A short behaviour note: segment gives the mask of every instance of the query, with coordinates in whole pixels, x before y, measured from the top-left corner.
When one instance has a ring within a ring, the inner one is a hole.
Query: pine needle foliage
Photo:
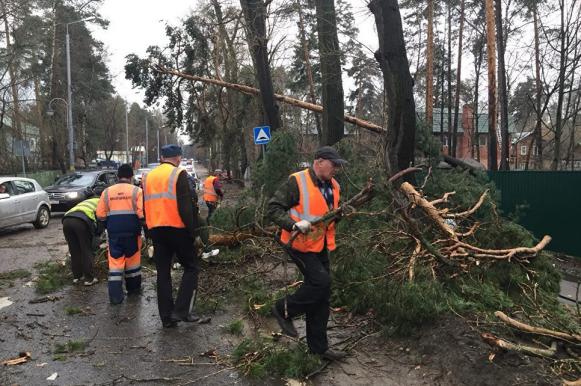
[[[257,195],[262,188],[265,197],[271,197],[278,187],[282,183],[287,179],[290,174],[297,170],[300,162],[296,146],[297,140],[291,132],[280,130],[275,132],[272,136],[271,142],[267,145],[267,149],[264,156],[257,163],[253,181],[253,186]]]
[[[492,313],[498,310],[509,310],[518,307],[534,313],[540,309],[553,311],[559,308],[556,297],[559,287],[560,278],[547,253],[542,253],[525,265],[505,261],[497,262],[485,262],[469,271],[454,275],[449,272],[434,270],[429,263],[420,259],[416,262],[413,281],[407,277],[407,264],[416,244],[403,233],[407,229],[397,215],[398,209],[393,200],[393,187],[388,187],[376,159],[368,155],[364,157],[354,157],[348,168],[348,176],[341,176],[343,197],[350,197],[358,188],[348,186],[351,182],[362,185],[368,176],[374,176],[377,186],[375,199],[361,211],[374,212],[374,215],[360,215],[343,219],[338,225],[338,247],[331,257],[334,281],[332,302],[336,306],[346,306],[354,313],[373,312],[387,335],[408,335],[446,313]],[[519,246],[533,246],[536,242],[534,236],[520,225],[500,217],[496,208],[500,195],[484,173],[470,173],[466,171],[433,169],[422,192],[430,200],[440,198],[444,193],[455,191],[448,206],[453,211],[465,211],[474,205],[485,190],[489,190],[489,197],[469,220],[458,220],[457,227],[469,227],[468,221],[481,223],[479,229],[467,241],[482,248],[504,249]],[[441,237],[420,215],[420,225],[425,237],[431,241]],[[561,311],[563,318],[558,322],[571,328],[570,319]],[[423,184],[424,176],[417,176],[418,186]]]
[[[58,291],[68,283],[70,279],[70,269],[66,266],[64,266],[58,262],[54,261],[49,261],[36,264],[35,267],[39,272],[39,276],[36,282],[36,292],[40,294],[46,294]]]
[[[306,346],[301,343],[297,344],[277,342],[268,337],[260,337],[256,339],[245,339],[237,346],[232,355],[233,360],[241,369],[243,373],[251,377],[258,378],[265,378],[269,376],[291,378],[302,378],[317,369],[321,364],[319,357],[309,352]]]

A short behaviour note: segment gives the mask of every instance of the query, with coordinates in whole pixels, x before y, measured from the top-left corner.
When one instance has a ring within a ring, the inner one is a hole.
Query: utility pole
[[[69,143],[69,167],[71,171],[75,170],[74,142],[74,132],[72,116],[72,96],[71,79],[70,56],[70,49],[69,24],[66,24],[66,52],[67,74],[67,101],[68,99],[67,108],[68,137]]]
[[[158,126],[157,131],[157,162],[160,162],[160,130]]]
[[[148,130],[149,132],[148,125],[148,121],[146,117],[145,122],[145,167],[147,167],[148,163],[148,145],[149,147],[148,140]]]
[[[67,118],[68,128],[69,150],[69,165],[71,171],[75,169],[74,140],[74,132],[73,121],[72,108],[73,102],[72,98],[71,75],[70,50],[70,46],[69,25],[95,19],[95,16],[90,17],[68,23],[66,23],[66,53],[67,75]]]
[[[126,163],[130,163],[129,152],[129,142],[128,123],[128,113],[126,108],[125,114],[125,118],[126,134]]]

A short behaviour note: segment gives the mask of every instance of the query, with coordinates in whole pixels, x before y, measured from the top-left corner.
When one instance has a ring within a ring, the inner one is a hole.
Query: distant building
[[[474,159],[478,161],[488,169],[488,143],[489,139],[488,130],[488,114],[484,113],[474,114],[472,107],[469,105],[464,105],[461,112],[458,115],[456,150],[456,158],[463,159]],[[448,132],[448,113],[447,108],[438,108],[434,109],[433,118],[432,133],[442,141],[442,154],[450,155],[451,133]],[[497,127],[498,139],[497,163],[500,164],[500,127]],[[514,122],[509,118],[509,134],[511,137],[516,133]],[[425,112],[417,112],[418,118],[425,120]],[[455,115],[452,111],[452,120]]]

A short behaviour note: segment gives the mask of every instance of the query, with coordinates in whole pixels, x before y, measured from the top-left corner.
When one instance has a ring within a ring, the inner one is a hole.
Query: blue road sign
[[[260,145],[266,144],[270,142],[271,138],[270,130],[270,126],[264,126],[260,127],[256,127],[252,130],[254,130],[254,140],[255,144]]]

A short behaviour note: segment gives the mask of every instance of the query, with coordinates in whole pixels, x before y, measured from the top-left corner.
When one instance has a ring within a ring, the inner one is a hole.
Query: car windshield
[[[60,178],[53,184],[57,186],[62,185],[69,185],[82,187],[91,185],[94,179],[94,176],[86,174],[70,174],[72,175],[67,175]]]

